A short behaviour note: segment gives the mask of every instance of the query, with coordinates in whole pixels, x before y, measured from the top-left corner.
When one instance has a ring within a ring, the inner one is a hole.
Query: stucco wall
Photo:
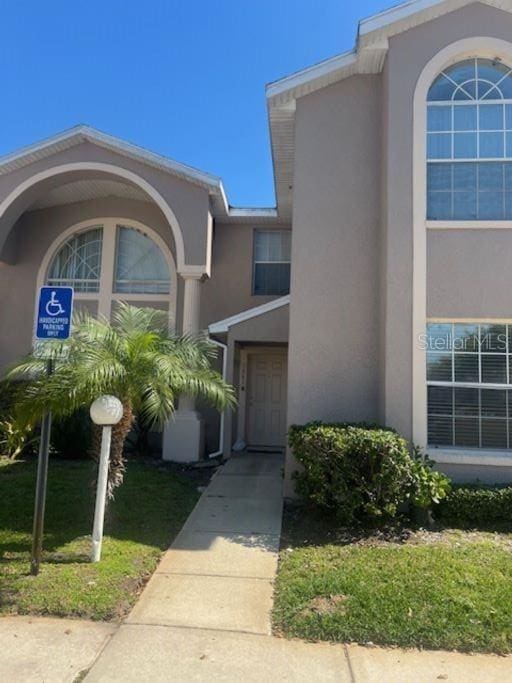
[[[507,229],[458,230],[431,230],[428,235],[428,286],[427,313],[429,317],[462,318],[512,318],[512,269],[511,265],[512,245],[512,231]]]
[[[23,214],[11,232],[13,265],[0,263],[0,292],[17,291],[16,300],[5,298],[0,311],[0,321],[3,331],[0,335],[0,366],[5,365],[21,352],[29,348],[31,340],[36,279],[42,260],[53,241],[68,228],[82,221],[98,218],[119,217],[140,221],[157,232],[164,239],[175,259],[176,255],[173,236],[164,216],[155,204],[119,198],[109,198],[54,207]],[[211,278],[202,284],[200,309],[201,315],[201,327],[206,328],[209,323],[225,318],[276,298],[272,296],[252,296],[253,225],[226,224],[216,226],[213,244],[213,258]],[[182,312],[182,279],[178,277],[176,324],[180,330]],[[289,229],[289,226],[279,226],[279,229]],[[272,229],[271,225],[263,229]]]
[[[206,328],[208,324],[218,321],[276,298],[275,296],[256,296],[252,295],[253,271],[253,237],[255,229],[271,230],[276,229],[290,229],[289,225],[271,225],[220,223],[215,223],[212,253],[212,269],[211,278],[203,283],[201,297],[201,326]]]
[[[290,317],[288,419],[289,423],[318,419],[331,420],[376,420],[378,410],[378,303],[379,281],[378,231],[380,214],[381,99],[380,76],[355,76],[297,101],[292,257],[292,275]]]
[[[240,342],[279,343],[287,343],[289,334],[289,306],[285,305],[261,315],[242,322],[229,328],[228,339],[229,343]]]
[[[512,15],[482,4],[475,3],[391,38],[389,48],[387,66],[384,75],[385,100],[387,104],[388,135],[387,152],[385,156],[387,205],[386,213],[383,218],[387,231],[385,335],[385,420],[410,439],[412,432],[412,228],[413,211],[412,178],[413,97],[416,84],[423,68],[434,55],[451,43],[472,36],[491,36],[509,41],[512,34]],[[432,273],[438,271],[442,265],[429,264],[429,307],[443,296],[451,297],[443,284],[441,295],[439,285],[432,289]],[[469,289],[455,305],[461,310],[472,305]],[[429,253],[436,259],[439,251],[429,236]],[[458,237],[465,254],[469,248],[462,246],[463,234]]]
[[[289,423],[311,419],[380,419],[410,438],[412,434],[412,410],[413,144],[413,100],[416,83],[426,63],[444,47],[460,39],[476,35],[491,36],[511,41],[512,17],[508,13],[475,3],[392,38],[382,76],[355,76],[297,100],[296,127],[289,369]],[[512,239],[496,230],[484,235],[466,230],[428,236],[428,315],[511,315],[507,300],[509,274],[506,259]],[[493,264],[497,271],[489,278],[483,264]]]
[[[385,161],[387,154],[389,122],[388,117],[389,106],[388,99],[388,60],[386,59],[384,64],[382,78],[381,137],[381,215],[378,244],[379,254],[379,369],[378,392],[378,417],[381,424],[386,424],[386,342],[387,288],[388,234],[387,228],[388,206],[387,188],[388,176],[388,165]]]
[[[2,295],[2,304],[0,308],[0,366],[4,366],[29,349],[31,344],[37,277],[42,260],[54,240],[69,227],[84,220],[113,217],[131,218],[143,223],[157,232],[167,244],[172,253],[174,253],[174,243],[169,227],[161,212],[154,204],[118,198],[111,198],[73,204],[25,213],[14,227],[16,239],[16,260],[14,265],[0,264],[0,291]],[[182,299],[178,290],[178,303]],[[14,292],[15,296],[8,296]]]
[[[154,203],[114,197],[48,208],[24,213],[11,231],[10,239],[13,264],[0,263],[0,291],[2,295],[2,305],[0,309],[0,367],[4,367],[29,349],[31,345],[37,277],[43,258],[53,242],[68,228],[80,222],[102,218],[117,217],[136,220],[150,227],[161,236],[176,259],[176,253],[173,236],[165,217]],[[203,283],[201,291],[201,323],[204,328],[210,323],[276,298],[252,295],[253,230],[256,226],[240,224],[216,225],[213,246],[212,278]],[[282,309],[234,328],[233,343],[235,339],[286,342],[288,337],[288,312]],[[201,403],[197,406],[205,417],[207,448],[209,452],[217,448],[219,420],[217,412]],[[183,299],[183,280],[177,277],[176,312],[177,330],[181,326]],[[77,301],[76,307],[95,311],[96,306],[88,302]],[[8,296],[8,292],[17,292],[15,297]],[[278,229],[290,229],[281,224]],[[273,229],[266,224],[263,229]]]
[[[0,177],[0,201],[4,199],[12,191],[22,183],[36,174],[52,168],[68,164],[88,162],[113,165],[135,174],[149,183],[163,198],[171,208],[180,226],[183,237],[186,265],[202,265],[206,263],[207,247],[207,229],[209,208],[209,194],[207,190],[179,178],[172,176],[167,172],[86,141],[20,168]],[[42,181],[29,189],[15,201],[0,222],[0,247],[11,226],[40,194],[60,183],[73,181],[81,172],[72,171]]]

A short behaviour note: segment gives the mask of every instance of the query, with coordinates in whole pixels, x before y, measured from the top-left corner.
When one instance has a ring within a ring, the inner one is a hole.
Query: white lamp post
[[[90,416],[94,423],[103,427],[102,433],[101,450],[99,466],[92,543],[92,551],[91,558],[92,562],[100,561],[103,532],[109,462],[112,426],[118,423],[123,415],[123,406],[120,400],[114,396],[104,395],[95,400],[90,407]]]

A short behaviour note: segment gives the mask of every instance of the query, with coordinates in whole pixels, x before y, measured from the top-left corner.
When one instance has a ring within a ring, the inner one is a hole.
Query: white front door
[[[286,404],[287,382],[287,357],[285,353],[279,352],[264,352],[260,353],[249,353],[248,359],[247,414],[246,441],[248,446],[281,447],[286,446]]]

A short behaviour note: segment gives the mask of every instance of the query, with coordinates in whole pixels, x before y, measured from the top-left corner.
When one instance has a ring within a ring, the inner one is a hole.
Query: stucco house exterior
[[[221,180],[82,125],[0,159],[0,363],[3,367],[31,346],[35,292],[41,283],[74,285],[77,307],[108,316],[119,300],[163,308],[177,331],[195,333],[205,329],[219,347],[219,368],[238,391],[238,409],[221,416],[185,397],[163,435],[163,458],[188,461],[236,448],[273,449],[285,447],[287,425],[316,419],[386,423],[423,448],[455,479],[512,482],[512,0],[413,0],[360,22],[354,49],[267,86],[267,98],[277,202],[275,209],[230,208]],[[288,453],[287,482],[295,463]]]

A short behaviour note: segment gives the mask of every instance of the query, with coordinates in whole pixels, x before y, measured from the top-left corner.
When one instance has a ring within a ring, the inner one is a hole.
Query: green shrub
[[[488,487],[466,486],[455,486],[446,498],[440,503],[435,512],[435,519],[443,524],[470,528],[502,526],[512,526],[512,487]]]
[[[422,510],[429,510],[433,504],[436,505],[446,498],[451,490],[451,485],[450,481],[446,475],[433,469],[435,462],[422,453],[419,449],[415,448],[413,452],[412,473],[413,479],[410,497],[412,505]]]
[[[0,421],[0,454],[14,459],[29,452],[33,451],[39,439],[32,425],[21,422],[12,416],[8,416]]]
[[[390,520],[413,505],[426,510],[446,496],[450,486],[448,479],[443,474],[432,471],[432,462],[424,458],[416,451],[412,457],[406,441],[393,430],[371,424],[351,423],[328,424],[316,422],[300,426],[291,426],[289,433],[289,443],[295,457],[303,467],[294,474],[297,494],[306,502],[337,518],[340,523],[347,524],[375,520]]]
[[[34,425],[25,421],[20,420],[16,413],[15,406],[16,398],[23,389],[23,382],[8,382],[4,380],[0,384],[0,454],[8,457],[13,458],[33,452],[36,446],[38,439]]]

